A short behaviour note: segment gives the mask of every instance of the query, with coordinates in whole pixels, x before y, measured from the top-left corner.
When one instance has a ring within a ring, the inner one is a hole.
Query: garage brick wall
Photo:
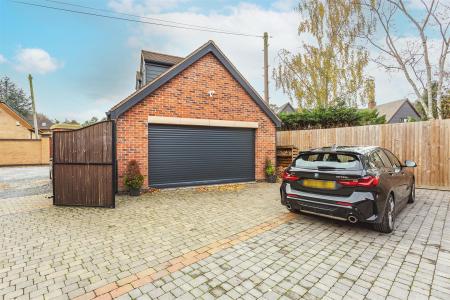
[[[136,159],[145,178],[144,188],[148,186],[148,116],[154,116],[211,119],[258,122],[260,127],[256,129],[255,148],[255,172],[257,181],[265,178],[264,170],[266,157],[275,162],[275,138],[276,130],[275,125],[218,60],[210,52],[153,93],[120,116],[117,121],[117,150],[119,185],[119,189],[123,190],[123,176],[126,169],[127,162],[132,159]],[[213,97],[209,97],[208,91],[212,90],[216,92]]]

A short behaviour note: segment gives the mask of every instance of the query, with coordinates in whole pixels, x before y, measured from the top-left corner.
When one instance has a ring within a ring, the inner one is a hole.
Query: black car
[[[396,216],[401,209],[415,200],[415,180],[413,174],[406,171],[406,167],[416,167],[416,162],[406,160],[403,165],[394,154],[388,150],[378,147],[335,146],[315,149],[309,151],[301,152],[284,173],[281,188],[281,203],[294,213],[299,211],[341,220],[347,220],[351,223],[362,222],[373,223],[375,229],[381,232],[388,233],[393,232]]]

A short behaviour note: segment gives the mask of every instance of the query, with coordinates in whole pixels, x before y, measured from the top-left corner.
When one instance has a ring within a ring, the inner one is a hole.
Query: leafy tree
[[[91,119],[84,122],[82,124],[83,127],[91,125],[96,123],[99,122],[98,118],[94,116]]]
[[[375,109],[361,109],[357,112],[358,118],[358,122],[354,125],[371,125],[382,124],[386,123],[386,119],[384,115],[380,116],[378,111]]]
[[[15,83],[13,83],[9,77],[5,76],[0,79],[0,100],[5,102],[8,105],[14,109],[23,116],[25,116],[32,113],[31,100],[25,93],[22,89],[17,87]]]
[[[48,117],[46,115],[41,113],[37,113],[38,128],[42,126],[42,123],[46,123],[48,127],[55,123]],[[24,116],[27,121],[31,124],[33,124],[34,117],[32,113],[31,113]]]
[[[100,122],[106,121],[106,117],[101,118],[103,119],[98,119],[98,118],[94,116],[89,120],[87,120],[81,124],[83,127],[87,126]]]
[[[269,107],[273,110],[271,111],[277,112],[279,108],[280,107],[275,104],[271,103],[270,102]]]
[[[306,129],[331,128],[353,126],[366,125],[381,124],[386,123],[385,116],[379,116],[377,109],[359,109],[355,107],[349,107],[342,100],[336,104],[327,107],[321,106],[310,109],[304,109],[298,112],[287,114],[281,114],[280,117],[283,123],[283,129],[287,130]]]
[[[64,122],[62,123],[68,124],[72,124],[79,125],[78,121],[74,120],[75,119],[70,120],[66,118]]]
[[[360,1],[356,0],[302,0],[297,8],[303,19],[298,28],[299,36],[310,41],[303,44],[302,50],[298,53],[292,53],[287,50],[282,50],[279,54],[280,63],[273,71],[273,76],[276,81],[276,86],[289,95],[291,99],[296,99],[300,107],[307,108],[332,105],[341,100],[345,100],[349,106],[354,106],[368,99],[366,79],[364,75],[364,69],[368,63],[368,52],[363,48],[358,46],[358,39],[363,33],[370,32],[373,28],[372,20],[365,17]]]

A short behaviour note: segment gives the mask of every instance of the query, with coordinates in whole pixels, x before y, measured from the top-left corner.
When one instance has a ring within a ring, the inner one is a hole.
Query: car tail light
[[[351,180],[339,180],[338,183],[344,186],[359,187],[370,187],[377,186],[379,182],[379,178],[374,176],[367,176],[362,178]]]
[[[299,177],[286,171],[284,171],[282,177],[283,180],[290,181],[296,181],[300,179]]]
[[[338,205],[345,206],[352,206],[352,203],[347,202],[343,202],[339,201],[335,203]]]
[[[296,194],[287,194],[288,197],[298,198],[302,198],[298,195]]]

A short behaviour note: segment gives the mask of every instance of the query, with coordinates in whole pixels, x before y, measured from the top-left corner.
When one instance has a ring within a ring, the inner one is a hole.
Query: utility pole
[[[35,105],[34,93],[32,79],[33,79],[31,74],[29,74],[28,77],[30,87],[30,91],[32,103],[33,115],[34,127],[35,135],[35,139],[39,139],[38,125],[37,118],[36,110]]]
[[[264,99],[267,104],[269,104],[269,92],[268,65],[268,33],[266,32],[265,31],[263,36],[264,44]]]

